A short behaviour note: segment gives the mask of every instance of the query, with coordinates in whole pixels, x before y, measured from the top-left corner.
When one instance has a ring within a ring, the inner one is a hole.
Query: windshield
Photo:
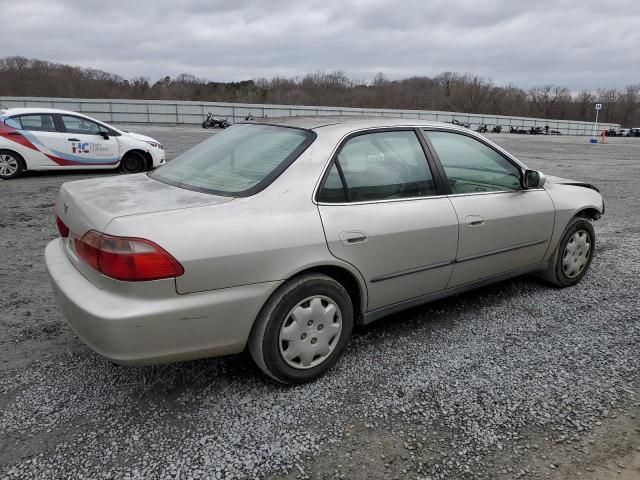
[[[252,124],[238,124],[229,128],[182,154],[149,175],[156,180],[176,186],[201,192],[233,196],[246,196],[251,195],[263,189],[282,173],[313,141],[316,136],[314,132],[294,128]]]

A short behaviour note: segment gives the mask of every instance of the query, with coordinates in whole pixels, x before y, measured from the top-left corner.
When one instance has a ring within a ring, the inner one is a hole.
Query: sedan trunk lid
[[[55,212],[73,232],[80,235],[92,229],[102,232],[113,218],[132,215],[205,206],[229,202],[234,198],[200,193],[169,185],[152,179],[145,174],[131,175],[69,182],[62,185]]]
[[[90,230],[104,232],[108,225],[114,218],[149,213],[193,208],[226,203],[234,198],[195,192],[166,184],[152,179],[145,174],[136,175],[118,176],[69,182],[62,185],[56,206],[56,214],[70,230],[69,238],[65,243],[68,257],[87,278],[93,281],[98,273],[90,274],[88,265],[81,262],[75,252],[73,239],[81,237]]]

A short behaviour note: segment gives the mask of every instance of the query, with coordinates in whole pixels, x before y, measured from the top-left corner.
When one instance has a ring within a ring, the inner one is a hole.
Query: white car
[[[125,132],[105,123],[75,112],[55,109],[29,108],[13,108],[0,111],[0,179],[9,179],[18,177],[26,170],[91,169],[118,168],[125,173],[136,173],[149,170],[165,163],[165,153],[162,144],[150,137],[130,132]]]

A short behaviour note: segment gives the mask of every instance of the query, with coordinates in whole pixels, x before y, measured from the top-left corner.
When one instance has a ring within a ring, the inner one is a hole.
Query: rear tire
[[[120,170],[122,173],[129,174],[141,173],[147,170],[147,165],[145,157],[141,153],[137,152],[128,152],[123,158],[120,165]]]
[[[562,288],[573,286],[579,282],[587,272],[592,260],[595,247],[595,233],[591,222],[581,217],[575,217],[568,224],[556,250],[551,258],[546,272],[542,275],[543,279],[555,286]]]
[[[353,305],[348,293],[340,283],[328,276],[320,274],[306,274],[286,282],[274,293],[264,306],[255,323],[248,344],[249,351],[255,363],[265,373],[281,383],[290,384],[299,384],[311,381],[322,375],[334,365],[347,344],[352,333],[354,321]]]
[[[6,180],[13,179],[20,177],[25,170],[24,161],[21,156],[14,152],[7,150],[0,150],[0,179]]]

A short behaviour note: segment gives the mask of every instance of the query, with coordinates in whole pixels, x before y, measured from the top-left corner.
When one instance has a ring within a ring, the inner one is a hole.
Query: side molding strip
[[[469,256],[456,259],[456,263],[459,263],[480,258],[496,254],[503,253],[510,251],[528,247],[548,242],[548,238],[539,240],[513,246],[503,248]]]
[[[543,239],[535,241],[499,249],[474,255],[464,257],[451,261],[445,261],[425,266],[382,275],[375,277],[370,280],[371,283],[375,283],[407,275],[418,273],[429,270],[477,259],[483,257],[497,254],[528,247],[548,242],[548,239]]]
[[[442,290],[374,310],[363,314],[360,318],[360,324],[367,325],[375,321],[384,317],[403,310],[455,295],[487,285],[511,278],[526,274],[545,270],[548,266],[548,262],[541,263],[519,268],[511,271],[459,286],[453,288]]]
[[[370,280],[371,283],[375,283],[386,280],[406,275],[417,273],[450,265],[456,262],[454,261],[445,261],[438,263],[412,269],[382,275],[374,278]]]

